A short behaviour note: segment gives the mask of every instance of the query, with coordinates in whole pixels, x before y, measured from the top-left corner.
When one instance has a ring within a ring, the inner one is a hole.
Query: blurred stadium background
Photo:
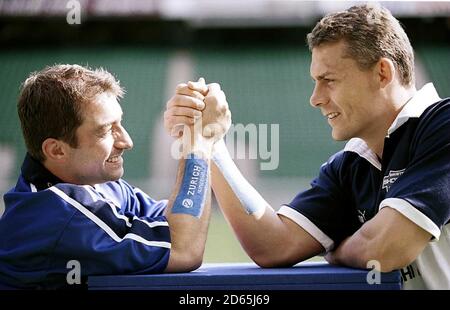
[[[331,155],[343,147],[343,143],[332,141],[329,127],[320,114],[309,106],[309,97],[313,87],[309,74],[310,55],[304,37],[324,14],[351,6],[355,2],[332,2],[256,0],[80,0],[81,24],[69,25],[66,18],[74,1],[56,0],[0,0],[0,191],[2,195],[15,183],[25,151],[16,110],[16,103],[20,85],[31,72],[56,63],[75,63],[94,67],[103,66],[116,75],[128,92],[122,102],[125,125],[134,140],[135,148],[125,155],[125,178],[157,199],[167,198],[173,185],[177,163],[170,155],[171,140],[163,130],[162,121],[163,110],[177,83],[203,76],[209,82],[219,82],[226,94],[233,114],[233,122],[244,124],[279,124],[279,165],[276,170],[264,171],[259,170],[259,160],[239,160],[238,164],[252,183],[275,208],[290,201],[297,192],[306,188],[322,163]],[[398,2],[382,2],[404,25],[416,51],[417,87],[433,81],[442,98],[450,95],[450,2],[416,2],[402,1]],[[215,204],[204,262],[242,262],[249,261]],[[1,200],[0,215],[5,208]],[[237,143],[247,144],[245,138]]]

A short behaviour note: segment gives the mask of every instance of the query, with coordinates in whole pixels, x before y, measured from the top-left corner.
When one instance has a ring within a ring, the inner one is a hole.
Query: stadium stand
[[[280,164],[276,170],[260,171],[261,176],[297,176],[310,177],[316,174],[318,168],[329,156],[342,147],[342,143],[334,142],[330,139],[330,128],[318,110],[313,109],[309,104],[309,100],[313,85],[312,81],[309,75],[310,55],[306,47],[290,47],[286,46],[272,47],[259,47],[237,48],[232,49],[196,50],[194,54],[197,75],[206,77],[211,81],[219,81],[226,94],[233,116],[233,122],[245,125],[250,123],[261,124],[279,124],[280,138],[279,142],[280,152]]]
[[[419,56],[422,63],[425,67],[427,72],[430,79],[434,84],[437,90],[441,97],[446,97],[450,96],[450,79],[448,78],[449,74],[450,66],[450,45],[428,45],[416,48],[416,51]]]

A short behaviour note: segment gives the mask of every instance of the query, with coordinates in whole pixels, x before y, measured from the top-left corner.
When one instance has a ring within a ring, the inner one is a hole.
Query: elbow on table
[[[186,263],[184,268],[184,272],[188,272],[193,271],[197,269],[202,265],[203,261],[202,257],[191,257]]]
[[[364,262],[366,263],[366,268],[372,269],[374,268],[382,272],[389,272],[407,267],[409,265],[416,259],[416,256],[409,253],[396,251],[389,253],[377,252],[367,253],[364,258]]]
[[[390,272],[396,270],[402,269],[406,267],[414,262],[415,258],[402,258],[404,259],[389,261],[381,262],[381,272]]]
[[[178,250],[172,249],[171,251],[168,265],[165,272],[189,272],[193,271],[197,269],[202,265],[203,261],[203,252],[199,253],[198,251]]]
[[[260,254],[256,254],[250,255],[251,258],[259,267],[264,268],[273,268],[290,267],[296,264],[296,262],[292,262],[285,259],[279,256],[272,256],[266,253],[258,253]]]

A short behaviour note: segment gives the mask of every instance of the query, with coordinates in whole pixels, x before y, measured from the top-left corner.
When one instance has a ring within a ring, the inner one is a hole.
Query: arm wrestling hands
[[[214,145],[214,153],[212,167],[212,180],[211,184],[222,211],[230,224],[246,252],[257,264],[267,267],[291,265],[318,254],[324,250],[320,243],[310,235],[301,227],[284,216],[276,214],[253,187],[248,183],[234,164],[228,153],[223,139],[217,139]],[[380,262],[382,271],[388,271],[402,267],[410,263],[423,249],[430,238],[429,234],[424,231],[405,218],[395,210],[390,208],[384,208],[372,220],[367,223],[335,249],[324,257],[329,263],[345,265],[360,268],[366,268],[369,261],[374,259]],[[194,124],[194,117],[199,117],[200,113],[208,119],[207,124],[215,119],[208,113],[217,109],[203,110],[205,102],[200,102],[207,94],[203,79],[196,83],[180,84],[176,92],[192,98],[178,101],[179,106],[169,103],[165,115],[165,128],[171,133],[174,129],[176,124]],[[217,99],[227,101],[224,95]],[[175,131],[174,135],[180,135],[179,131]]]
[[[171,249],[166,272],[184,272],[193,270],[199,267],[202,263],[210,217],[211,192],[210,187],[210,166],[213,146],[215,142],[224,136],[231,124],[231,116],[223,93],[217,83],[206,86],[204,80],[199,80],[198,82],[178,85],[175,95],[169,100],[167,105],[168,109],[165,114],[165,125],[181,142],[182,149],[179,158],[179,164],[176,183],[167,207],[164,213],[169,224],[171,239]],[[183,129],[174,126],[178,124],[185,124]],[[208,116],[201,117],[202,112]],[[178,131],[172,131],[176,127]]]
[[[194,126],[201,120],[202,127],[205,137],[213,133],[214,147],[211,168],[212,179],[211,184],[219,205],[247,254],[259,265],[265,267],[285,266],[292,265],[320,253],[323,249],[319,242],[298,225],[286,217],[277,214],[258,192],[251,186],[233,162],[224,142],[223,137],[230,125],[230,114],[225,95],[218,84],[210,84],[206,86],[202,78],[197,82],[190,82],[176,86],[176,95],[169,100],[164,117],[165,128],[173,136],[180,138],[186,134],[185,130]],[[180,128],[179,124],[184,125],[184,129]],[[183,141],[184,145],[188,141]]]
[[[206,85],[204,79],[200,78],[197,82],[190,82],[177,85],[176,89],[176,93],[167,103],[167,108],[164,114],[164,124],[165,128],[171,136],[179,138],[183,136],[184,130],[195,131],[196,138],[200,135],[207,139],[211,139],[215,142],[222,139],[224,137],[231,125],[231,113],[228,107],[225,94],[221,89],[219,84],[213,83]]]

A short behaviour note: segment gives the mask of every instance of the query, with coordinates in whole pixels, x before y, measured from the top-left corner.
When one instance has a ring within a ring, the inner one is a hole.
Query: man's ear
[[[380,84],[380,87],[383,88],[390,84],[395,78],[396,74],[396,71],[395,66],[392,60],[387,58],[382,57],[379,61],[376,67],[377,69],[378,76],[378,80]]]
[[[46,159],[50,159],[54,161],[59,161],[64,160],[67,154],[67,144],[60,140],[59,140],[52,138],[47,138],[42,144],[42,150],[44,154]]]

